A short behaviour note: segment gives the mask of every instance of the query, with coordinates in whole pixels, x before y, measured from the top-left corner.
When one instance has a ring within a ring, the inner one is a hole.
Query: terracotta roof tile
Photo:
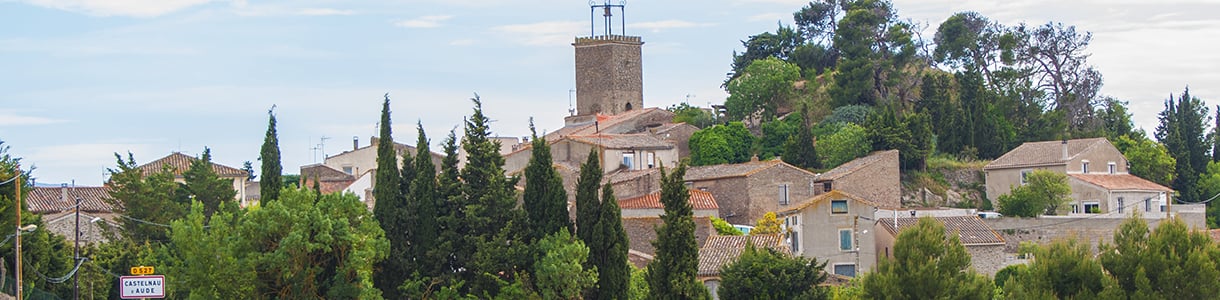
[[[1090,138],[1088,139],[1079,139],[1067,140],[1068,148],[1068,159],[1063,159],[1063,141],[1045,141],[1024,143],[986,165],[984,169],[993,169],[1062,164],[1076,156],[1100,144],[1109,144],[1105,138]]]
[[[838,166],[818,176],[817,180],[834,180],[846,175],[850,174],[862,168],[883,160],[887,156],[897,156],[900,152],[897,150],[886,150],[882,151],[876,151],[864,157],[858,158]]]
[[[1110,190],[1148,190],[1172,192],[1172,189],[1136,176],[1128,174],[1066,174],[1070,177]]]
[[[41,214],[61,212],[71,210],[76,205],[75,198],[81,197],[81,212],[110,212],[114,210],[113,206],[108,202],[110,187],[34,187],[27,195],[25,200],[27,208],[32,212]]]
[[[179,152],[175,152],[167,156],[140,166],[139,167],[145,175],[152,173],[161,171],[166,166],[170,167],[175,176],[181,176],[197,158]],[[213,161],[212,166],[213,171],[220,177],[243,177],[247,176],[247,172],[243,170],[218,164]]]
[[[699,250],[699,255],[698,276],[718,276],[722,267],[735,261],[745,249],[748,243],[752,243],[757,247],[774,249],[783,253],[790,253],[789,249],[783,242],[783,237],[779,234],[772,234],[768,235],[730,236],[709,236],[704,244]]]
[[[768,168],[783,164],[783,162],[778,160],[770,160],[766,161],[756,161],[734,164],[724,164],[692,167],[688,168],[685,175],[685,179],[689,181],[695,181],[734,177],[746,176]]]
[[[552,139],[557,140],[563,136],[574,135],[588,135],[600,133],[625,133],[635,130],[635,128],[621,128],[621,125],[630,123],[629,121],[655,113],[660,114],[667,114],[668,116],[663,115],[661,119],[671,120],[673,113],[656,107],[642,109],[629,111],[616,115],[611,116],[598,114],[596,124],[592,123],[570,126],[566,126],[546,135],[549,141]]]
[[[976,245],[990,245],[1005,244],[1004,239],[988,225],[976,216],[954,216],[952,217],[932,217],[944,224],[947,235],[957,233],[962,244],[967,246]],[[897,218],[898,229],[894,227],[894,218],[880,218],[877,222],[895,237],[903,229],[913,226],[918,222],[919,218],[907,218]]]
[[[619,206],[623,209],[662,209],[664,208],[660,200],[660,191],[659,191],[636,197],[619,200]],[[710,192],[692,189],[688,190],[690,195],[689,200],[694,210],[711,210],[718,209],[718,205]]]

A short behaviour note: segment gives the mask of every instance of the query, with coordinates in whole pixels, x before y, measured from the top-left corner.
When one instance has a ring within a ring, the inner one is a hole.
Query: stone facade
[[[877,261],[876,242],[876,230],[868,231],[874,227],[873,216],[877,208],[877,203],[838,191],[832,191],[783,208],[777,214],[783,221],[788,236],[787,243],[793,254],[825,260],[827,273],[852,276],[871,270]],[[839,201],[843,201],[844,207],[834,207]]]
[[[986,192],[988,199],[995,203],[1000,195],[1008,194],[1013,187],[1023,184],[1023,174],[1040,169],[1048,170],[1062,174],[1127,174],[1127,158],[1105,138],[1092,138],[1061,141],[1046,141],[1025,143],[993,161],[984,167]]]
[[[660,226],[664,223],[661,218],[655,217],[636,217],[632,218],[624,217],[622,223],[629,240],[629,249],[646,255],[650,257],[656,254],[652,242],[657,237],[655,228]],[[715,231],[711,224],[710,219],[706,217],[694,217],[696,228],[695,233],[698,246],[702,247],[710,235],[714,235]]]
[[[609,35],[577,38],[573,44],[575,51],[577,113],[581,115],[602,114],[613,115],[644,108],[642,88],[642,59],[641,50],[643,43],[638,36]]]
[[[880,207],[889,208],[896,208],[901,207],[901,176],[899,172],[899,150],[888,150],[874,152],[867,156],[851,161],[818,176],[815,189],[815,193],[822,193],[832,190],[839,190],[877,203]]]
[[[1005,253],[1016,253],[1021,242],[1034,242],[1040,244],[1047,244],[1054,240],[1067,238],[1079,240],[1088,243],[1095,254],[1100,243],[1112,243],[1114,234],[1121,224],[1126,221],[1127,217],[1116,217],[1094,216],[1085,217],[1067,216],[1044,216],[1037,218],[1020,218],[1008,217],[983,220],[1005,239]],[[1206,230],[1206,224],[1205,209],[1200,205],[1174,205],[1171,209],[1173,214],[1185,222],[1188,227],[1198,230]],[[1148,224],[1150,230],[1155,228],[1164,218],[1158,218],[1145,216],[1145,220]]]
[[[693,167],[687,171],[686,177],[691,189],[703,190],[713,194],[719,205],[721,218],[732,224],[751,225],[768,212],[778,211],[782,205],[799,202],[814,196],[814,182],[816,175],[778,160],[760,162],[756,161],[739,164]]]

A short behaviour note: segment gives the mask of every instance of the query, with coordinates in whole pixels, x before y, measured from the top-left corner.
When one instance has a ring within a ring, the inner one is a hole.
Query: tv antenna
[[[605,26],[605,35],[609,36],[613,34],[612,29],[612,18],[613,16],[612,9],[617,8],[620,10],[620,35],[625,33],[625,9],[626,0],[620,0],[618,4],[611,4],[611,0],[604,0],[603,4],[598,4],[596,0],[590,0],[589,3],[591,10],[590,20],[591,24],[590,31],[590,36],[595,36],[595,17],[597,8],[601,8],[603,11],[603,15]]]

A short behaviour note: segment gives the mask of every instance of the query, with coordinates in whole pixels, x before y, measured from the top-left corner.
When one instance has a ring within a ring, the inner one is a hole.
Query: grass
[[[973,168],[980,169],[990,162],[989,160],[962,160],[947,154],[938,154],[933,155],[927,159],[927,168],[931,170],[943,170],[947,169],[952,170],[956,169]]]

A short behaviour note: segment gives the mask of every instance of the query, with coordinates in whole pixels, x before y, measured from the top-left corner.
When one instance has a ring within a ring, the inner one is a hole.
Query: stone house
[[[690,189],[710,192],[715,198],[720,206],[720,217],[732,224],[751,225],[768,212],[773,212],[788,204],[794,203],[801,199],[807,199],[815,194],[816,174],[778,160],[754,161],[744,163],[690,167],[684,175]]]
[[[708,289],[712,299],[719,299],[718,290],[721,281],[720,274],[720,268],[736,261],[744,251],[749,243],[760,249],[765,248],[773,249],[781,253],[790,254],[789,247],[784,243],[782,234],[769,234],[767,235],[732,236],[709,236],[704,244],[699,250],[699,260],[697,278]]]
[[[621,220],[629,241],[629,250],[634,256],[649,257],[649,261],[656,253],[652,243],[657,238],[656,229],[664,223],[660,216],[650,216],[630,217],[624,216]],[[695,233],[697,242],[701,247],[708,237],[716,234],[709,217],[693,217],[696,226]]]
[[[660,200],[660,191],[654,193],[632,198],[618,200],[624,229],[628,236],[630,249],[635,252],[635,256],[646,257],[650,260],[655,251],[651,243],[656,237],[655,226],[660,226],[663,222],[661,217],[664,213],[664,207]],[[710,222],[710,217],[716,215],[718,207],[716,201],[710,193],[696,190],[689,190],[689,201],[693,210],[693,216],[696,226],[697,241],[701,244],[709,236],[714,235],[715,231]],[[569,210],[574,212],[574,208]]]
[[[899,150],[886,150],[873,152],[866,156],[850,161],[819,175],[815,182],[815,193],[823,193],[835,190],[846,192],[875,202],[883,207],[901,207],[901,179],[899,171]]]
[[[119,227],[117,220],[119,213],[111,203],[110,187],[72,187],[64,185],[60,187],[35,187],[31,189],[23,201],[30,212],[41,215],[46,229],[51,232],[63,236],[73,243],[77,222],[76,214],[79,210],[80,241],[88,244],[109,241],[110,237],[108,230]],[[76,199],[80,199],[80,207],[76,203]]]
[[[658,191],[649,194],[627,199],[618,200],[621,211],[621,216],[625,218],[636,217],[641,217],[660,216],[664,214],[664,207],[660,200],[661,193]],[[694,217],[713,217],[718,215],[718,205],[712,194],[708,192],[697,190],[688,190],[689,194],[689,199]]]
[[[168,168],[173,173],[175,182],[185,183],[185,179],[182,175],[197,158],[178,152],[174,152],[167,156],[137,167],[146,175],[163,170],[163,168]],[[247,202],[246,191],[246,184],[248,180],[248,173],[243,170],[219,164],[212,162],[212,169],[220,178],[227,179],[232,181],[232,186],[235,191],[235,198],[243,208],[251,204]]]
[[[784,223],[782,227],[787,234],[785,241],[794,254],[827,261],[825,272],[850,277],[872,269],[877,259],[877,252],[871,251],[875,246],[876,241],[868,230],[873,228],[874,213],[879,209],[879,204],[874,201],[837,190],[832,190],[779,208],[777,215]]]
[[[360,177],[365,173],[373,171],[377,168],[377,148],[380,138],[371,136],[369,145],[359,147],[358,140],[353,140],[353,149],[329,156],[324,159],[322,164],[331,168],[356,177]],[[400,167],[404,163],[401,158],[404,153],[410,153],[414,157],[417,153],[416,147],[410,145],[394,142],[394,148]],[[433,152],[430,154],[434,165],[438,172],[444,155]]]
[[[1167,216],[1167,204],[1171,202],[1172,189],[1135,176],[1128,173],[1128,162],[1124,155],[1105,138],[1090,138],[1059,141],[1028,142],[1010,151],[984,167],[987,197],[995,202],[1001,194],[1009,194],[1014,186],[1024,185],[1026,176],[1034,170],[1046,170],[1067,175],[1069,184],[1072,188],[1071,203],[1062,207],[1060,213],[1073,214],[1099,214],[1126,215],[1137,209],[1149,217]]]
[[[991,276],[1010,263],[1005,252],[1005,240],[983,220],[976,216],[945,216],[943,217],[931,217],[944,224],[946,236],[950,237],[957,236],[971,258],[972,266],[977,272]],[[901,231],[917,224],[919,218],[903,217],[895,218],[878,218],[875,226],[874,235],[876,240],[875,251],[878,255],[878,259],[893,258],[893,248],[896,238]]]

